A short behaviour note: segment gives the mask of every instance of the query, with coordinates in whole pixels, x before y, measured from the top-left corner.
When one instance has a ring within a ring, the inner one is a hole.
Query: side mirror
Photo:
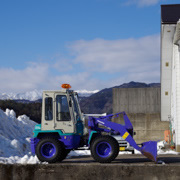
[[[69,107],[72,107],[72,103],[70,99],[69,102]]]
[[[133,135],[136,135],[136,132],[133,132]]]

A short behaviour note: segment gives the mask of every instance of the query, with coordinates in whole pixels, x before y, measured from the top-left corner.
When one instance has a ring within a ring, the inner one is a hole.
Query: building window
[[[169,66],[169,62],[166,62],[165,66],[166,65],[167,68]]]
[[[166,90],[165,95],[168,96],[168,92]]]

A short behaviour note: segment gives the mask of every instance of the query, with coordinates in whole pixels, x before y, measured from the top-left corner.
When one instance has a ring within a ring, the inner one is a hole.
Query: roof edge
[[[164,6],[180,6],[180,4],[162,4],[161,7]]]

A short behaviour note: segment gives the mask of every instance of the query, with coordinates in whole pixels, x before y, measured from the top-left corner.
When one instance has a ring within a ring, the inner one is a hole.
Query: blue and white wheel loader
[[[33,153],[35,153],[40,161],[52,163],[59,162],[66,158],[67,154],[72,150],[87,148],[90,148],[91,154],[95,161],[102,163],[109,163],[115,159],[118,155],[119,151],[119,145],[117,141],[114,137],[110,136],[111,133],[118,134],[132,146],[139,151],[144,155],[150,159],[156,162],[157,160],[157,141],[150,141],[142,143],[139,147],[136,143],[133,138],[133,127],[125,112],[107,115],[102,117],[95,117],[89,116],[88,125],[88,137],[84,133],[84,124],[82,120],[82,115],[78,101],[78,94],[72,90],[70,90],[71,86],[68,84],[63,84],[62,86],[63,90],[59,91],[43,91],[42,111],[42,115],[41,124],[36,125],[33,133],[33,137],[31,140],[31,148]],[[112,122],[111,119],[120,116],[118,115],[123,115],[124,121],[124,125]]]

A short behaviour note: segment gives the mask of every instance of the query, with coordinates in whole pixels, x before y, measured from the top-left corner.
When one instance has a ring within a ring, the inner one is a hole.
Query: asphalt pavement
[[[155,165],[159,164],[166,165],[180,165],[180,155],[166,154],[162,155],[158,155],[157,159],[157,163],[154,162],[150,160],[144,156],[140,154],[121,154],[123,155],[119,155],[115,160],[108,164],[128,165]],[[65,159],[61,164],[69,163],[73,164],[82,163],[95,164],[99,164],[99,163],[94,161],[94,159],[90,156],[83,156],[79,157],[72,157],[69,159]]]

